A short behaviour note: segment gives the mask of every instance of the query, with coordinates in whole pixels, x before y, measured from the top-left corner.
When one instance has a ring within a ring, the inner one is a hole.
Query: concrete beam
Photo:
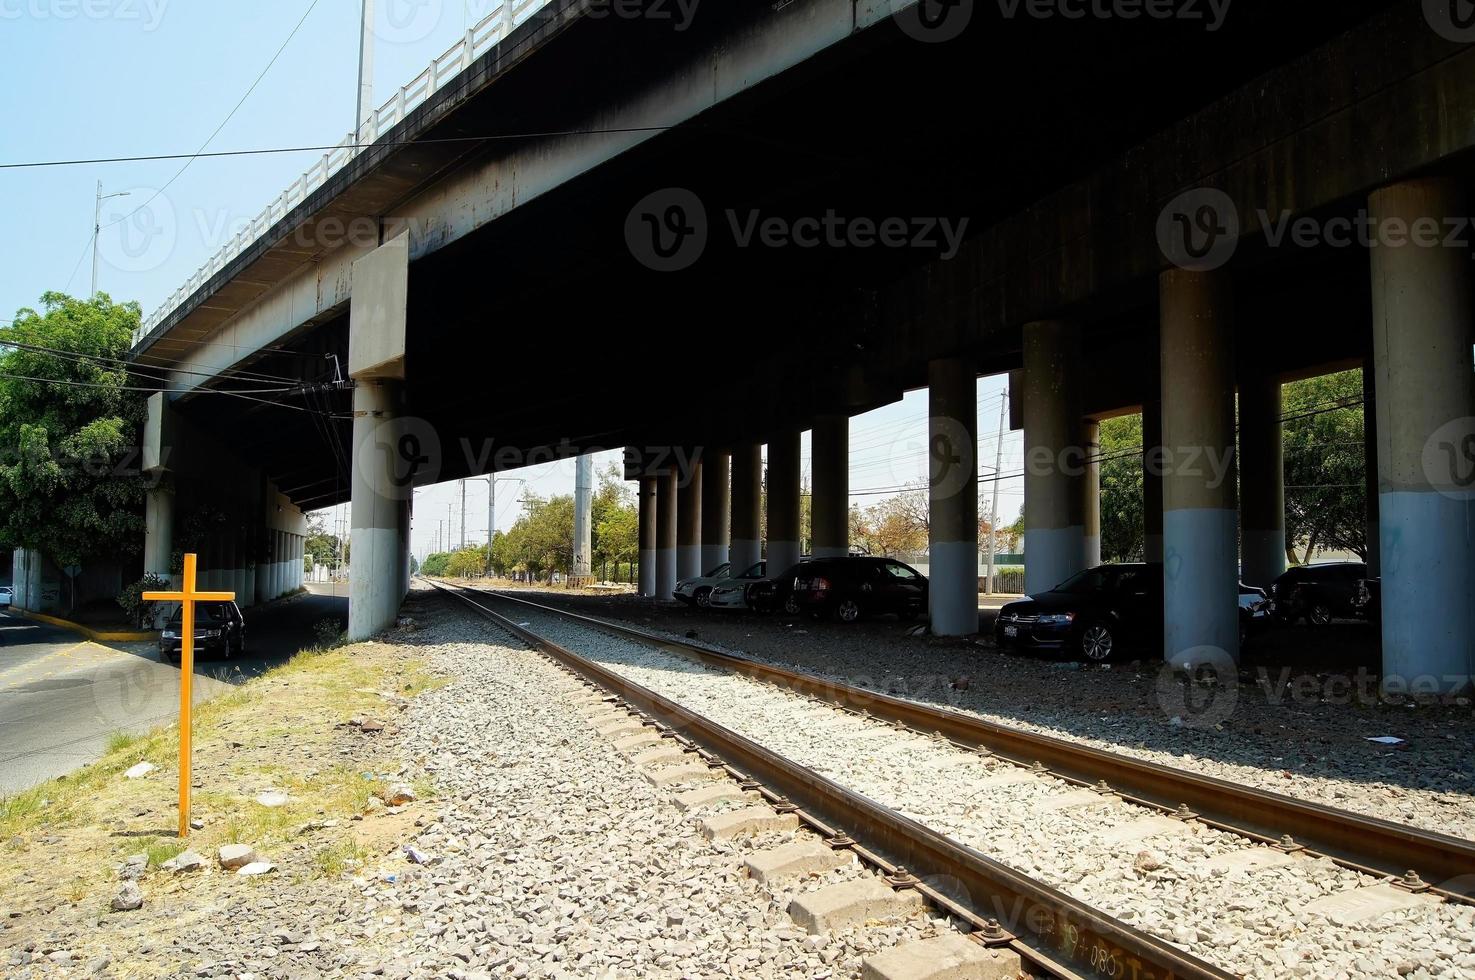
[[[849,554],[849,417],[842,415],[824,415],[814,421],[811,438],[811,524],[814,557],[844,557]]]
[[[767,488],[767,572],[770,579],[780,576],[799,561],[801,554],[801,470],[800,466],[801,432],[793,430],[774,437],[768,444]]]

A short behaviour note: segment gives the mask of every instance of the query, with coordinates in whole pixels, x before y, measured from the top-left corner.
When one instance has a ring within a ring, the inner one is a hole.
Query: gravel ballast
[[[504,610],[536,631],[831,778],[1226,969],[1253,977],[1463,976],[1475,973],[1475,909],[1431,903],[1355,923],[1305,910],[1315,900],[1377,883],[1320,858],[1251,871],[1213,869],[1213,861],[1249,849],[1246,841],[1191,822],[1136,840],[1119,829],[1150,814],[1108,797],[1096,805],[1050,808],[1073,790],[1054,778],[1019,779],[1020,769],[818,704],[766,685],[703,666],[548,614],[500,603]]]

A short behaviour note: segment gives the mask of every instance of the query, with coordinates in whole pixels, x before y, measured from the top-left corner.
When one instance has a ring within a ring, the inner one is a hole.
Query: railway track
[[[965,926],[982,946],[1013,951],[1032,975],[1068,978],[1192,978],[1222,980],[1234,975],[984,855],[755,742],[701,714],[559,644],[486,606],[468,590],[430,583],[571,672],[610,694],[610,704],[622,705],[645,716],[663,737],[697,753],[708,766],[725,770],[740,788],[759,792],[780,813],[791,813],[833,846],[844,846],[877,870],[894,886],[917,891],[931,904]]]
[[[1393,845],[1402,854],[1434,855],[1440,863],[1425,864],[1444,873],[1467,874],[1470,843],[1244,788],[1032,734],[1015,732],[959,713],[850,688],[616,624],[497,593],[476,593],[479,598],[505,602],[532,618],[548,617],[579,629],[620,637],[665,657],[719,669],[710,676],[735,675],[806,698],[797,711],[809,713],[799,728],[815,728],[821,742],[844,742],[842,749],[787,739],[796,749],[783,754],[828,774],[842,771],[846,755],[865,755],[866,766],[846,769],[836,782],[909,812],[919,801],[891,788],[886,779],[905,784],[915,751],[902,743],[910,741],[939,756],[939,765],[951,771],[966,748],[969,770],[959,769],[941,792],[950,793],[958,786],[983,786],[992,806],[1004,811],[1033,815],[1080,815],[1118,828],[1105,833],[1105,850],[1125,851],[1127,862],[1139,841],[1204,851],[1202,864],[1219,866],[1212,876],[1249,870],[1260,876],[1281,874],[1294,903],[1304,905],[1300,918],[1313,915],[1312,922],[1332,920],[1340,937],[1362,945],[1358,923],[1391,912],[1374,931],[1408,927],[1411,937],[1421,929],[1417,917],[1435,915],[1430,931],[1475,932],[1467,897],[1455,891],[1425,885],[1419,877],[1385,873],[1377,865],[1389,866],[1374,848]],[[1213,929],[1176,929],[1169,944],[1133,929],[1121,934],[1108,926],[1093,934],[1083,947],[1084,961],[1065,964],[1089,973],[1094,960],[1144,975],[1224,975],[1193,973],[1215,961],[1255,975],[1307,975],[1286,951],[1284,962],[1262,971],[1244,966],[1244,948],[1230,954],[1214,949],[1201,950],[1197,939],[1223,944]],[[981,833],[975,818],[953,821],[944,813],[928,813],[925,828],[974,855],[1011,853],[1008,827]],[[1170,802],[1174,777],[1186,780],[1195,791],[1218,786],[1230,799],[1219,802],[1213,817]],[[1106,786],[1091,767],[1104,758],[1109,772],[1146,770],[1154,786],[1170,788],[1156,800],[1130,793],[1120,783]],[[1080,935],[1079,926],[1057,910],[1053,924],[1033,935],[1028,945],[1038,955],[1024,959],[1039,965],[1063,936]],[[795,705],[756,723],[742,717],[755,709],[752,697],[726,721],[733,728],[748,727],[748,736],[761,739],[768,731],[794,724]],[[1329,839],[1346,840],[1357,834],[1366,834],[1365,846],[1347,856],[1330,856],[1306,844],[1327,825],[1335,825]],[[1018,906],[1020,893],[999,888],[999,882],[974,879],[966,886],[969,894],[990,896],[984,908],[999,911]],[[665,701],[685,705],[679,725],[689,725],[693,716],[719,715],[720,700],[707,704],[680,687],[665,692]],[[946,848],[918,857],[901,857],[897,863],[963,881],[948,868]],[[1300,819],[1294,826],[1306,837],[1299,842],[1263,830],[1266,810]],[[658,688],[671,668],[642,671],[608,663],[599,668],[632,685],[644,676]],[[1205,903],[1187,883],[1179,889],[1193,897],[1197,917],[1215,917],[1215,901],[1236,910],[1235,899],[1220,896]],[[1205,952],[1185,963],[1155,959],[1162,951],[1135,946],[1141,936],[1177,952]],[[1270,798],[1253,829],[1230,821],[1228,814],[1243,812],[1262,796]],[[765,780],[785,794],[800,799],[802,788],[791,792],[783,779]],[[526,642],[547,643],[548,638],[517,627]],[[1088,902],[1085,914],[1111,919],[1099,909],[1103,902]],[[959,917],[978,928],[985,920],[976,912]],[[877,782],[871,768],[882,772],[891,764],[890,775]],[[1419,939],[1411,938],[1410,949],[1417,959]],[[1102,848],[1103,840],[1093,840],[1083,849]],[[1475,968],[1475,957],[1462,960],[1464,968]],[[886,753],[893,750],[907,759],[887,759]],[[1058,875],[1061,869],[1042,862],[1044,869]],[[1183,831],[1163,830],[1176,820]],[[1050,757],[1057,765],[1043,765],[1038,757]],[[1038,752],[1018,751],[1021,741]],[[1101,975],[1131,975],[1107,969]],[[481,606],[467,593],[462,599]],[[539,628],[550,633],[551,620]]]

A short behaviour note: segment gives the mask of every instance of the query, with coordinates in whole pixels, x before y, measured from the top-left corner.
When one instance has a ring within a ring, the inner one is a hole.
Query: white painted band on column
[[[704,574],[716,568],[729,561],[729,549],[727,545],[721,544],[703,544],[701,548],[701,559],[700,563]]]
[[[1241,579],[1247,584],[1266,588],[1286,570],[1285,534],[1283,530],[1259,530],[1247,528],[1241,531],[1242,545]]]
[[[656,586],[657,553],[656,549],[641,549],[639,553],[638,585],[639,595],[646,597],[655,596]]]
[[[812,550],[814,558],[824,558],[847,557],[849,553],[848,547],[838,546],[823,546],[815,545]]]
[[[1027,594],[1034,595],[1050,591],[1078,572],[1084,547],[1084,528],[1078,525],[1059,529],[1027,529],[1025,533],[1025,586]]]
[[[929,551],[930,630],[936,636],[967,636],[978,633],[978,550],[975,542],[934,542]]]
[[[1083,535],[1083,553],[1084,567],[1089,568],[1097,567],[1102,563],[1101,554],[1101,539],[1099,535]]]
[[[1379,494],[1380,542],[1382,567],[1382,633],[1385,682],[1391,675],[1410,685],[1418,678],[1439,677],[1442,692],[1457,691],[1469,685],[1472,668],[1470,637],[1475,634],[1475,573],[1469,561],[1475,532],[1475,501],[1431,491],[1390,491]]]
[[[705,574],[707,569],[703,563],[702,544],[686,544],[677,546],[677,580],[699,577]]]
[[[1237,535],[1238,514],[1236,510],[1203,508],[1166,511],[1164,515],[1165,560],[1164,577],[1164,629],[1165,659],[1176,666],[1207,662],[1213,650],[1238,660],[1239,638]]]
[[[747,539],[734,539],[731,543],[731,560],[734,576],[739,575],[762,560],[762,550],[760,541]]]
[[[656,553],[656,574],[655,597],[659,599],[672,599],[677,578],[678,563],[677,548],[657,548]]]
[[[801,554],[801,548],[799,543],[795,541],[772,541],[768,542],[767,571],[767,578],[777,578],[800,561]]]
[[[377,614],[375,618],[365,616],[356,623],[361,634],[354,639],[362,639],[393,623],[393,614],[398,608],[400,597],[396,594],[398,581],[392,570],[401,546],[401,538],[397,528],[354,527],[351,531],[351,553],[355,562],[360,562],[362,567],[374,569],[379,573],[350,575],[350,612],[352,616],[355,605],[364,610],[374,610]],[[387,622],[383,621],[384,610],[389,610]]]

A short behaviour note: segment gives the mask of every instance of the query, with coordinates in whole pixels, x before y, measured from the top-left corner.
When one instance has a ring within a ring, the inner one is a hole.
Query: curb
[[[78,633],[94,641],[105,642],[139,642],[156,640],[159,634],[155,631],[100,631],[60,618],[11,606],[11,611],[16,612],[30,619],[56,626]]]

